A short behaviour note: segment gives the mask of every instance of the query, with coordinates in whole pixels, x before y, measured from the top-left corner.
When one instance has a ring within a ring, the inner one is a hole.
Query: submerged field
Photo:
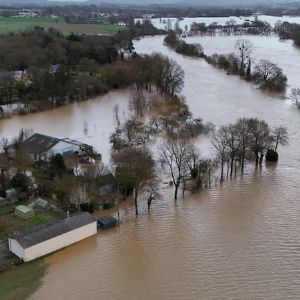
[[[68,24],[64,22],[64,19],[60,18],[37,18],[31,17],[25,18],[12,17],[8,18],[0,18],[0,34],[3,34],[11,32],[17,32],[26,30],[31,28],[35,26],[40,26],[47,29],[52,27],[65,33],[75,32],[75,33],[98,34],[113,34],[119,31],[124,29],[126,27],[110,24]]]

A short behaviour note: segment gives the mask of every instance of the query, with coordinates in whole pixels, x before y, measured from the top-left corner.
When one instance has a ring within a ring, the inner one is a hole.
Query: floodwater
[[[56,109],[34,114],[30,114],[23,116],[14,116],[8,119],[0,120],[0,139],[4,137],[9,139],[10,141],[17,136],[21,128],[30,129],[36,132],[56,137],[63,138],[68,137],[92,145],[96,150],[102,154],[103,160],[106,164],[109,162],[110,154],[110,149],[109,138],[117,124],[114,111],[114,106],[119,105],[119,115],[121,120],[127,117],[127,108],[130,95],[129,91],[115,91],[101,97],[83,102],[70,104]]]
[[[192,23],[196,22],[197,23],[205,23],[206,25],[215,24],[224,26],[229,20],[239,25],[243,24],[244,22],[255,21],[256,16],[244,17],[240,17],[232,16],[230,17],[206,17],[186,18],[182,18],[180,21],[176,18],[156,18],[150,19],[153,25],[157,28],[167,30],[168,26],[171,26],[171,28],[174,28],[176,22],[179,22],[180,29],[185,29],[187,26],[188,30],[189,30]],[[278,16],[258,15],[257,18],[261,21],[268,22],[273,28],[277,22],[286,22],[300,24],[300,16],[284,16],[280,17]],[[142,22],[142,19],[136,19],[136,21]]]
[[[142,215],[134,219],[131,203],[125,203],[121,210],[122,224],[119,228],[104,232],[43,259],[48,266],[48,271],[39,290],[32,295],[32,299],[173,299],[300,299],[300,204],[299,200],[300,156],[300,112],[291,101],[264,94],[253,85],[215,69],[200,59],[187,58],[173,52],[163,45],[163,37],[149,37],[134,43],[138,53],[161,52],[175,59],[184,69],[186,82],[183,93],[190,108],[196,117],[201,117],[218,125],[230,123],[241,117],[256,117],[264,119],[272,125],[282,125],[289,129],[290,145],[280,149],[280,162],[276,165],[264,165],[257,169],[248,165],[244,177],[238,177],[221,185],[217,184],[208,189],[179,200],[175,204],[172,198],[172,189],[162,185],[163,200],[155,202],[150,216],[146,213],[145,201],[140,201]],[[106,104],[112,111],[113,103],[121,103],[122,93],[113,93],[102,98],[53,111],[5,120],[0,123],[1,135],[8,133],[26,125],[47,130],[49,134],[59,133],[63,136],[82,137],[82,123],[85,119],[91,124],[97,124],[96,136],[86,140],[105,148],[105,138],[102,146],[98,139],[103,133],[107,135],[114,122],[106,113]],[[295,61],[299,61],[298,52],[288,43],[284,46],[291,49],[295,56],[284,69],[294,76],[288,81],[297,83],[297,70],[293,70]],[[270,56],[276,60],[278,41],[271,39]],[[81,119],[77,125],[78,115]]]

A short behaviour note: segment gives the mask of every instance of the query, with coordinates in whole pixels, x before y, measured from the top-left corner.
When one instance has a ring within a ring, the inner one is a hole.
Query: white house
[[[35,161],[44,160],[48,160],[50,156],[58,154],[65,156],[70,156],[76,154],[82,154],[88,152],[93,152],[92,146],[73,140],[67,139],[61,139],[37,133],[30,137],[20,144],[20,149],[28,155],[31,159]],[[9,145],[8,150],[10,156],[15,156],[16,150],[15,145]]]
[[[69,218],[41,225],[9,238],[8,240],[9,246],[9,250],[20,258],[25,262],[33,260],[66,247],[77,242],[96,234],[97,232],[97,222],[89,213],[85,212],[86,213],[80,213]]]

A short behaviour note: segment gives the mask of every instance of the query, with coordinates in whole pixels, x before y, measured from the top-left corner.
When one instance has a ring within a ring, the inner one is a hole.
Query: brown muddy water
[[[186,74],[184,94],[191,110],[195,116],[219,125],[233,122],[240,117],[254,117],[263,118],[272,125],[278,124],[289,127],[290,145],[280,149],[280,162],[276,165],[264,165],[258,169],[248,166],[244,176],[181,199],[175,204],[172,199],[173,191],[162,184],[163,199],[153,204],[153,210],[149,216],[146,212],[145,202],[141,201],[141,216],[134,218],[132,207],[127,202],[121,210],[122,224],[119,228],[105,232],[51,255],[45,259],[48,270],[41,287],[32,295],[32,299],[222,299],[300,299],[300,204],[299,196],[300,160],[300,112],[290,101],[266,95],[250,84],[213,68],[201,60],[182,57],[163,46],[163,37],[144,38],[134,44],[139,53],[161,52],[175,59],[184,69]],[[97,136],[84,140],[91,143],[96,138],[95,144],[108,149],[106,137],[115,120],[106,113],[105,107],[115,101],[121,104],[124,93],[113,93],[100,99],[53,111],[5,120],[0,123],[1,136],[6,135],[22,127],[33,126],[54,135],[82,138],[82,123],[85,119],[91,124],[97,124]],[[294,66],[292,57],[288,68],[292,70]],[[209,154],[210,149],[202,151],[204,155]],[[274,40],[274,50],[278,46]],[[99,142],[104,133],[104,139]]]

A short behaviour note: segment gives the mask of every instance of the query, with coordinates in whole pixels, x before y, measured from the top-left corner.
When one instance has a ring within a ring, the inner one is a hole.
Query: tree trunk
[[[261,153],[259,161],[260,166],[261,165],[263,161],[264,154],[262,153]]]
[[[259,155],[256,151],[255,155],[256,159],[256,165],[258,165],[259,161]]]
[[[176,201],[178,197],[178,193],[179,185],[181,184],[176,183],[175,186],[175,191],[174,198]]]
[[[233,171],[234,159],[235,158],[231,157],[230,170],[230,176],[232,179]]]
[[[136,215],[137,217],[139,213],[138,210],[138,201],[137,203],[138,195],[138,188],[135,188],[134,198],[134,202]]]
[[[224,178],[224,161],[222,158],[221,165],[221,177],[220,181],[223,182]]]
[[[246,155],[242,154],[241,161],[241,173],[243,176],[244,170],[245,156]]]

